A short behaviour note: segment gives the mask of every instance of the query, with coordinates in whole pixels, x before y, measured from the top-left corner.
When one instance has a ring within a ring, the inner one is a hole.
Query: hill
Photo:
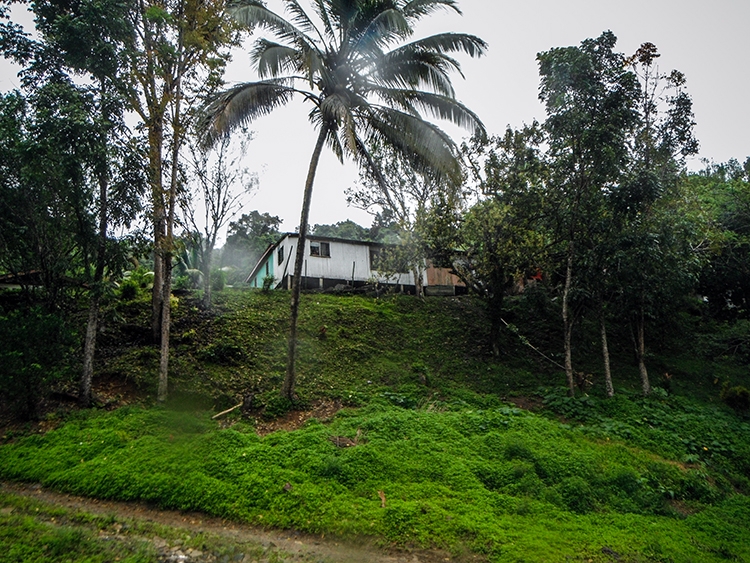
[[[0,476],[5,480],[37,482],[56,490],[104,499],[148,501],[162,508],[199,511],[240,522],[330,536],[370,538],[399,549],[439,548],[459,559],[497,561],[750,561],[750,426],[746,416],[721,403],[722,381],[746,385],[746,364],[698,352],[706,337],[695,329],[697,319],[681,318],[659,343],[650,364],[669,374],[650,398],[638,396],[638,372],[628,354],[627,335],[614,333],[615,398],[606,399],[596,376],[584,396],[567,398],[563,375],[553,363],[559,335],[553,305],[531,295],[510,301],[506,318],[510,326],[501,358],[492,357],[483,303],[470,298],[420,300],[403,296],[370,297],[306,294],[302,303],[298,406],[286,403],[276,395],[283,374],[288,296],[284,293],[226,291],[212,313],[201,312],[189,296],[180,298],[175,319],[171,402],[164,407],[153,406],[158,352],[144,341],[149,307],[140,299],[115,303],[102,340],[97,386],[108,407],[89,411],[49,410],[43,425],[7,428],[0,451]],[[593,327],[582,326],[576,347],[580,365],[595,374],[597,361]],[[211,416],[242,401],[245,406],[215,420]]]

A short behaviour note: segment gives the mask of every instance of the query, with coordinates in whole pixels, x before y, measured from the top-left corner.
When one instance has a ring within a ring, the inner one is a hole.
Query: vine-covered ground
[[[616,396],[606,400],[596,377],[585,395],[570,399],[561,387],[565,376],[525,344],[532,343],[554,359],[557,318],[544,319],[538,302],[510,302],[507,320],[517,331],[507,331],[503,358],[491,357],[483,305],[472,299],[377,298],[315,294],[304,295],[299,387],[301,404],[291,406],[276,395],[283,371],[287,301],[286,293],[227,292],[210,315],[199,311],[187,297],[180,300],[175,321],[171,402],[158,408],[149,402],[155,385],[156,351],[133,329],[148,315],[146,300],[120,303],[103,339],[98,373],[101,381],[126,381],[136,392],[108,400],[108,408],[84,411],[49,410],[44,425],[7,428],[0,451],[0,479],[40,484],[54,490],[101,499],[146,502],[164,509],[198,512],[237,523],[328,537],[361,538],[387,549],[436,549],[457,560],[518,561],[750,561],[750,426],[747,417],[720,402],[721,383],[743,384],[747,366],[736,360],[700,354],[698,332],[676,330],[679,340],[662,339],[651,359],[655,383],[659,372],[670,374],[648,399],[637,395],[638,373],[615,331],[612,345]],[[598,357],[588,352],[586,326],[576,345],[581,365],[595,374]],[[7,542],[27,532],[17,517],[4,526]],[[244,399],[250,404],[216,420],[210,417]],[[144,552],[136,556],[151,560],[159,554]]]

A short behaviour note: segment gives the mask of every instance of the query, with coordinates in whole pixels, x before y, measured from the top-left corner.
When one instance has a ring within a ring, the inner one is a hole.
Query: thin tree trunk
[[[158,387],[157,400],[162,403],[166,400],[168,392],[169,339],[170,335],[171,307],[172,260],[174,249],[174,226],[175,208],[178,178],[179,151],[182,139],[181,104],[181,79],[179,74],[175,80],[174,91],[174,112],[172,122],[172,136],[170,182],[168,197],[166,221],[166,233],[162,250],[163,289],[162,300],[159,383]]]
[[[643,307],[641,306],[637,323],[636,332],[636,354],[638,361],[638,366],[642,384],[642,389],[644,396],[650,395],[651,389],[647,369],[645,363],[645,316]]]
[[[92,394],[93,364],[98,326],[99,302],[98,288],[96,287],[92,290],[97,293],[91,297],[84,347],[83,369],[79,387],[79,405],[84,408],[88,408],[91,404]]]
[[[297,340],[297,325],[300,295],[302,270],[303,264],[310,206],[315,174],[327,133],[327,129],[324,124],[321,128],[309,167],[304,193],[299,230],[299,239],[295,259],[295,266],[293,276],[290,316],[290,330],[288,342],[288,353],[286,374],[281,391],[282,396],[292,401],[295,399],[295,393],[296,373],[295,368]]]
[[[171,293],[171,254],[166,257],[164,264],[164,280],[163,295],[167,296],[163,301],[161,313],[160,354],[159,376],[157,396],[157,402],[163,402],[167,399],[168,393],[169,344],[171,315],[171,301],[169,297]]]
[[[107,155],[102,156],[104,162],[98,173],[99,193],[99,226],[96,263],[84,345],[83,369],[79,389],[79,405],[87,409],[90,405],[92,398],[93,367],[98,327],[99,308],[102,289],[102,285],[106,256],[108,205],[108,193],[109,179]],[[103,94],[104,88],[102,84],[101,89]]]
[[[165,219],[164,198],[162,182],[162,150],[163,140],[162,117],[157,116],[152,118],[152,122],[149,127],[148,139],[149,143],[149,178],[152,194],[154,243],[154,255],[152,301],[152,317],[151,322],[152,342],[158,343],[161,336],[161,329],[162,307],[164,298],[163,289],[164,280],[163,275],[163,261],[162,250],[165,233]]]
[[[212,256],[213,248],[207,248],[203,254],[203,280],[204,288],[202,300],[203,307],[206,309],[211,309],[211,281],[210,277]]]
[[[571,340],[573,323],[569,311],[569,298],[572,281],[573,257],[573,242],[571,241],[569,245],[562,305],[562,314],[564,325],[564,338],[565,368],[566,376],[569,388],[569,393],[571,397],[575,397],[575,385],[572,362]]]
[[[604,371],[606,391],[608,397],[614,397],[614,389],[611,376],[610,361],[605,319],[604,318],[603,311],[600,311],[600,323],[603,359],[604,365]]]

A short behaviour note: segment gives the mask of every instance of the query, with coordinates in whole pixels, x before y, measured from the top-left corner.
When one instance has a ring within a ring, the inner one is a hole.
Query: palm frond
[[[460,71],[460,66],[457,61],[445,55],[432,52],[405,52],[392,52],[375,61],[365,73],[368,80],[381,86],[401,88],[414,88],[425,89],[448,96],[455,96],[449,72],[455,70]]]
[[[270,10],[259,0],[235,0],[229,10],[234,19],[248,28],[261,27],[270,31],[280,39],[304,49],[317,50],[315,42],[302,31],[281,16]]]
[[[348,100],[340,95],[334,94],[326,97],[320,104],[320,108],[321,117],[331,130],[337,130],[339,136],[343,141],[342,145],[346,151],[352,154],[356,152],[356,125]]]
[[[483,40],[476,36],[470,34],[456,33],[441,33],[422,38],[403,45],[390,52],[394,55],[403,52],[420,52],[453,53],[463,52],[474,58],[485,55],[489,45]]]
[[[297,49],[288,46],[273,42],[264,38],[261,38],[256,41],[251,53],[251,58],[255,63],[259,76],[262,78],[279,76],[286,73],[299,71],[301,66],[300,53]]]
[[[467,130],[473,134],[477,132],[485,133],[484,126],[477,115],[452,97],[411,89],[396,89],[382,88],[373,91],[390,104],[402,108],[412,115],[416,109],[417,114],[426,113],[432,117],[449,121]]]
[[[321,20],[323,24],[325,37],[330,41],[334,41],[336,38],[336,33],[333,27],[329,14],[328,7],[330,3],[325,0],[315,0],[314,7],[315,12]]]
[[[416,116],[387,107],[371,105],[367,110],[368,141],[376,141],[392,147],[418,171],[432,172],[449,177],[455,180],[460,176],[460,166],[458,161],[456,145],[449,136],[435,125]]]
[[[371,52],[374,48],[378,50],[382,47],[412,35],[413,31],[407,20],[400,10],[390,8],[375,13],[362,29],[357,29],[351,50],[353,54],[360,56]]]
[[[457,13],[462,14],[461,10],[458,8],[456,0],[407,0],[402,9],[405,15],[410,18],[416,20],[442,9],[451,9]]]
[[[240,84],[217,95],[202,111],[198,126],[199,133],[203,146],[210,146],[237,127],[245,124],[263,115],[270,114],[275,108],[288,103],[297,91],[282,80],[256,82]]]

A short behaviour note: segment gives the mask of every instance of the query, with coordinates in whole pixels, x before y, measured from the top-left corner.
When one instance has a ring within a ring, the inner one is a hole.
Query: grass
[[[366,407],[340,413],[329,426],[313,420],[295,432],[278,432],[261,439],[254,432],[220,428],[207,414],[136,408],[78,414],[58,430],[24,438],[3,447],[0,472],[4,479],[30,480],[58,490],[110,499],[151,501],[164,508],[203,511],[213,515],[262,525],[346,536],[373,535],[402,546],[436,546],[456,551],[466,547],[495,561],[547,561],[600,556],[604,547],[632,560],[663,560],[650,556],[660,551],[677,561],[721,561],[718,550],[738,560],[750,560],[747,523],[750,519],[750,500],[717,483],[706,466],[690,467],[618,440],[593,439],[587,431],[507,406],[485,409],[405,409],[375,401]],[[359,429],[361,444],[350,448],[338,448],[328,439],[332,434],[355,438]],[[386,496],[384,508],[378,491]]]
[[[164,560],[165,554],[174,548],[186,552],[193,550],[201,552],[206,559],[217,561],[241,561],[245,556],[260,563],[281,563],[290,559],[289,555],[271,546],[266,548],[254,541],[189,530],[162,524],[153,521],[110,514],[104,515],[91,513],[81,509],[62,508],[49,501],[34,499],[7,491],[0,493],[0,562],[49,563],[80,561],[88,563],[110,563],[116,561],[124,563],[156,563]]]
[[[335,399],[345,406],[330,423],[312,420],[297,430],[258,437],[251,421],[235,418],[228,429],[209,415],[252,390],[266,415],[284,412],[275,395],[283,373],[287,303],[286,293],[223,292],[214,315],[205,315],[183,298],[175,315],[172,386],[175,399],[168,407],[138,406],[111,411],[87,411],[66,416],[55,430],[13,438],[0,447],[0,478],[36,482],[58,490],[106,499],[150,501],[164,508],[202,511],[222,518],[319,534],[377,537],[384,544],[406,547],[439,547],[459,554],[467,551],[495,562],[546,561],[750,561],[750,424],[718,401],[719,386],[711,382],[691,396],[691,382],[711,381],[702,366],[743,377],[731,362],[689,361],[665,347],[657,351],[659,366],[679,374],[678,391],[671,394],[659,388],[648,400],[637,396],[638,374],[614,341],[616,398],[607,401],[598,382],[587,396],[570,400],[560,387],[565,377],[531,352],[514,335],[508,335],[501,362],[490,357],[482,303],[471,299],[364,298],[311,294],[303,296],[298,390],[304,402]],[[157,372],[153,348],[128,340],[115,326],[105,340],[99,373],[136,382],[152,394]],[[510,318],[535,345],[554,340],[554,334],[521,303],[511,303]],[[515,396],[538,396],[539,413],[519,409],[504,401]],[[123,326],[142,313],[147,304],[134,302],[122,306]],[[338,448],[330,437],[345,436],[358,442],[353,448]],[[582,365],[595,366],[596,355],[580,357]],[[588,336],[584,332],[577,343],[579,357]]]

